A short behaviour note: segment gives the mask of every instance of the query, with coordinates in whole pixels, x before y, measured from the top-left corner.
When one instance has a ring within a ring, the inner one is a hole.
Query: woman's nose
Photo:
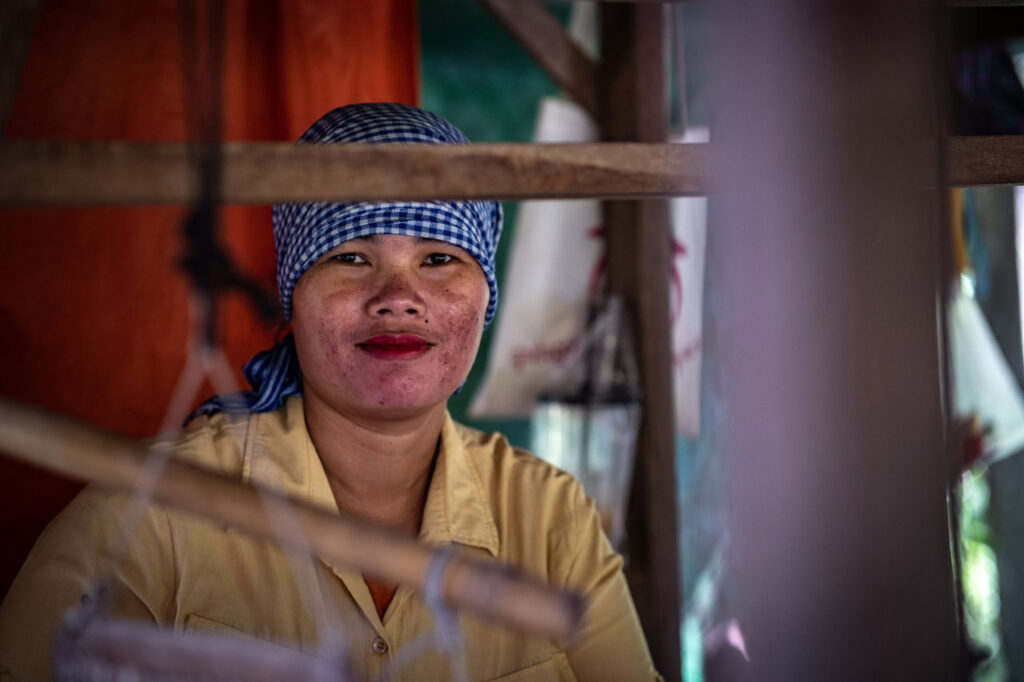
[[[397,271],[382,273],[376,292],[368,302],[368,312],[372,315],[418,316],[425,312],[425,304],[416,287],[414,279],[406,273]]]

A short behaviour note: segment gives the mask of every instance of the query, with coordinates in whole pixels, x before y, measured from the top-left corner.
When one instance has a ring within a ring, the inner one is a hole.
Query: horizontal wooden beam
[[[949,185],[954,186],[1013,184],[1024,184],[1024,136],[973,136],[951,138],[948,147]]]
[[[257,204],[283,201],[352,200],[384,201],[450,199],[642,198],[713,194],[712,147],[706,144],[593,143],[589,144],[371,145],[294,145],[286,143],[225,143],[223,201],[236,204]],[[177,143],[63,142],[0,142],[0,205],[101,205],[189,203],[197,198],[196,166],[189,146]],[[949,186],[1024,184],[1024,136],[951,137],[949,141]]]
[[[573,42],[568,33],[556,16],[539,0],[481,0],[482,4],[489,9],[543,69],[555,83],[595,118],[598,114],[597,67],[578,45]]]
[[[636,197],[709,194],[710,150],[706,145],[622,144],[339,145],[295,145],[288,143],[228,143],[224,145],[222,198],[226,203],[247,204],[289,201],[345,200],[409,200],[483,198],[513,200],[537,198]],[[196,164],[189,146],[176,143],[152,144],[130,143],[9,142],[0,144],[0,205],[162,204],[191,202],[197,197]]]

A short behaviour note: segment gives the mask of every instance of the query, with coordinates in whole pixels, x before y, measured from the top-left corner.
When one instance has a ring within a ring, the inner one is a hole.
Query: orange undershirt
[[[393,598],[397,590],[397,586],[374,581],[364,575],[364,579],[370,591],[378,615],[382,620],[387,607]]]

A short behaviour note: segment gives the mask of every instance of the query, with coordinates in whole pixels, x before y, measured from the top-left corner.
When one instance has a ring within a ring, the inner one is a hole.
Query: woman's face
[[[293,292],[293,328],[297,351],[303,374],[304,392],[324,402],[336,412],[350,417],[399,418],[415,415],[443,403],[466,378],[478,348],[489,297],[488,283],[478,263],[467,251],[446,242],[401,235],[379,235],[348,241],[324,255],[302,275]]]

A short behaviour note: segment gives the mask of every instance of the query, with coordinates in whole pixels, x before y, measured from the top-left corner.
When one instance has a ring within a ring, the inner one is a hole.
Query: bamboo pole
[[[147,480],[146,460],[150,451],[145,445],[66,418],[0,398],[0,449],[18,459],[62,474],[120,490],[132,490],[152,483],[154,500],[278,542],[295,550],[311,550],[323,558],[380,579],[424,589],[427,571],[437,551],[427,546],[368,524],[294,501],[273,492],[263,492],[215,472],[170,459],[156,482]],[[565,641],[575,633],[582,614],[583,600],[579,595],[555,589],[502,564],[457,555],[450,561],[442,579],[442,593],[448,604],[519,630]],[[273,530],[272,515],[287,505],[301,531],[299,538],[279,539]]]

